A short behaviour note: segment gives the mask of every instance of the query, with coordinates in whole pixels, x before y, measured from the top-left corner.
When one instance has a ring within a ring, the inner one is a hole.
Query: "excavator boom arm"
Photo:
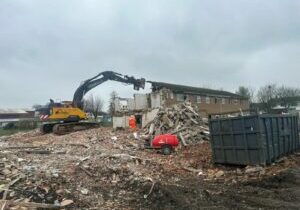
[[[145,87],[145,80],[144,78],[138,79],[125,75],[120,74],[112,71],[105,71],[90,79],[84,81],[77,89],[74,94],[73,101],[73,107],[77,107],[82,109],[83,105],[82,100],[85,94],[92,89],[101,84],[109,80],[116,81],[128,84],[133,84],[135,90],[138,90]]]

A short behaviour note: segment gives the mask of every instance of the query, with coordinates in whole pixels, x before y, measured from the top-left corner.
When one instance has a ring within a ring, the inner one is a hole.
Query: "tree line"
[[[282,85],[280,86],[276,84],[269,84],[259,88],[257,91],[250,87],[240,86],[236,92],[236,94],[238,94],[249,99],[251,103],[256,103],[260,105],[261,109],[262,109],[267,112],[269,112],[274,106],[279,105],[287,109],[293,106],[297,105],[298,101],[300,101],[300,89],[298,88],[291,87]]]

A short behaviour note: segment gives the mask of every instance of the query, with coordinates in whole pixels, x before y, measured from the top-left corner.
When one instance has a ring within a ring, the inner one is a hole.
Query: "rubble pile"
[[[10,156],[5,157],[2,155],[0,159],[0,195],[2,195],[2,199],[0,203],[2,205],[2,209],[20,209],[24,210],[39,209],[57,209],[66,207],[72,204],[74,200],[66,199],[63,194],[64,191],[60,189],[60,185],[58,183],[58,178],[59,178],[57,174],[43,173],[36,171],[36,168],[32,166],[25,160],[16,156]]]
[[[178,104],[170,108],[164,108],[159,111],[154,120],[149,123],[145,126],[146,131],[145,134],[150,136],[154,135],[155,136],[168,133],[173,134],[177,134],[183,145],[185,146],[192,143],[196,143],[202,140],[209,140],[209,132],[208,123],[205,119],[200,117],[199,115],[190,104],[186,103]]]
[[[46,209],[81,209],[91,207],[101,208],[105,205],[108,209],[126,205],[126,199],[136,199],[140,197],[139,193],[143,193],[140,199],[145,199],[143,196],[147,197],[156,178],[162,172],[158,165],[151,163],[149,159],[142,157],[139,142],[135,142],[133,135],[125,131],[121,131],[116,133],[111,129],[107,128],[100,128],[87,131],[73,133],[63,136],[56,136],[52,134],[44,135],[35,135],[33,131],[29,135],[17,134],[6,137],[0,138],[0,200],[0,209],[33,209],[37,208]],[[155,172],[150,173],[146,166],[152,166],[156,167]],[[130,185],[138,186],[138,190]]]
[[[143,149],[143,141],[135,138],[130,131],[115,131],[111,128],[98,128],[69,134],[62,136],[58,136],[51,134],[43,135],[36,133],[36,131],[0,138],[0,210],[19,209],[25,210],[30,209],[138,209],[198,209],[204,207],[217,209],[221,206],[232,207],[230,202],[238,187],[242,193],[248,194],[247,188],[243,189],[243,185],[249,185],[249,180],[260,180],[277,175],[291,167],[300,167],[300,154],[284,158],[279,163],[266,167],[257,166],[239,167],[229,167],[213,164],[211,154],[209,141],[202,141],[195,145],[188,145],[168,156],[161,155],[158,151]],[[197,115],[192,118],[200,123],[192,126],[206,125]],[[235,209],[243,209],[245,203],[238,202]],[[260,197],[262,194],[261,188],[257,187]],[[171,127],[166,131],[172,131]],[[271,192],[267,188],[266,193]],[[193,111],[184,111],[190,113]]]

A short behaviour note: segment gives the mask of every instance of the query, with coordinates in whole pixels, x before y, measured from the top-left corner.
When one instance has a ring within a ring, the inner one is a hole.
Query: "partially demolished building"
[[[118,114],[122,113],[122,116],[126,115],[135,114],[139,121],[145,121],[145,115],[149,115],[149,113],[155,113],[155,109],[172,107],[173,105],[185,102],[190,102],[196,110],[201,116],[206,116],[210,114],[216,114],[231,113],[249,110],[249,99],[233,93],[226,91],[180,85],[167,83],[149,81],[152,86],[152,92],[148,94],[134,94],[134,98],[129,99],[119,98],[115,99],[115,108]],[[143,126],[145,122],[140,122]],[[121,123],[123,125],[126,121]]]
[[[169,107],[177,103],[188,101],[194,106],[198,107],[198,111],[207,114],[212,114],[233,112],[237,112],[241,110],[249,110],[249,99],[233,93],[225,91],[194,87],[179,85],[172,84],[159,82],[151,82],[152,86],[151,101],[152,108],[157,107]]]

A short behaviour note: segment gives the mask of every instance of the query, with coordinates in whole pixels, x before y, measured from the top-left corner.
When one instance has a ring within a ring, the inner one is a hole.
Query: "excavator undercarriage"
[[[44,124],[40,127],[40,131],[45,134],[54,132],[52,133],[59,135],[64,135],[73,132],[80,131],[88,129],[95,128],[99,127],[99,123],[93,122],[88,122],[80,121],[78,122],[60,123],[46,123]]]

